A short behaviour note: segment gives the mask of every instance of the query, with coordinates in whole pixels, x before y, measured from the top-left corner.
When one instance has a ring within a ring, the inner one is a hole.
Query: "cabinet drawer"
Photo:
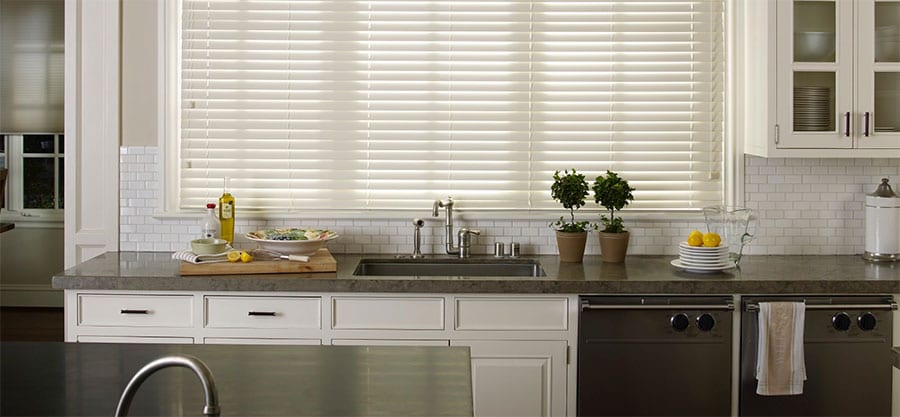
[[[348,329],[361,330],[365,329],[432,330],[444,330],[444,299],[440,297],[420,297],[410,298],[388,297],[334,297],[332,309],[333,316],[332,323],[334,329]]]
[[[320,339],[292,339],[258,338],[217,338],[204,338],[204,344],[223,344],[246,345],[314,345],[319,346],[322,344]]]
[[[194,339],[190,337],[147,337],[125,336],[77,336],[77,343],[122,343],[145,344],[194,344]]]
[[[78,326],[142,326],[165,327],[193,327],[193,297],[189,295],[118,295],[96,294],[80,294],[78,298]]]
[[[206,328],[255,328],[278,329],[319,329],[321,325],[321,299],[317,297],[253,297],[231,296],[210,296],[205,298],[206,308]]]
[[[459,298],[455,299],[456,315],[455,330],[568,330],[568,311],[567,298],[518,298],[514,299],[496,298],[471,298]]]

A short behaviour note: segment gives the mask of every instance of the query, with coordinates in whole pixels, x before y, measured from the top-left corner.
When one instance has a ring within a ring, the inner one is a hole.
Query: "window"
[[[174,150],[176,208],[197,209],[220,194],[225,176],[243,208],[266,210],[325,209],[377,210],[422,209],[438,197],[450,195],[472,208],[507,210],[559,209],[548,193],[553,171],[575,168],[592,178],[608,169],[618,172],[637,188],[632,210],[689,210],[723,202],[724,0],[587,1],[469,0],[421,1],[279,1],[181,0],[178,77],[179,109]]]
[[[9,176],[7,180],[6,204],[4,205],[7,209],[27,214],[50,213],[64,208],[64,134],[0,134],[0,160],[3,168],[9,169]]]

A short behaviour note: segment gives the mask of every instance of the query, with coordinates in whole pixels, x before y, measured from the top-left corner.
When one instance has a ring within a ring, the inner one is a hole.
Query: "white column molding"
[[[104,252],[118,250],[118,210],[120,121],[120,4],[119,0],[65,0],[65,214],[65,267],[68,268]]]

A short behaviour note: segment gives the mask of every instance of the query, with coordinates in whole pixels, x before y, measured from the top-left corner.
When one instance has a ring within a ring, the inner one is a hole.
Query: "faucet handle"
[[[482,232],[478,229],[467,229],[467,233],[475,235],[480,235],[481,233]]]

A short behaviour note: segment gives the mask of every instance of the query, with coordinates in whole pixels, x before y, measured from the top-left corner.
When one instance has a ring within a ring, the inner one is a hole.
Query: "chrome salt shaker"
[[[494,247],[494,257],[501,257],[505,256],[505,252],[504,243],[502,242],[495,242]]]
[[[516,257],[520,256],[520,244],[517,242],[511,242],[510,245],[510,257]]]

